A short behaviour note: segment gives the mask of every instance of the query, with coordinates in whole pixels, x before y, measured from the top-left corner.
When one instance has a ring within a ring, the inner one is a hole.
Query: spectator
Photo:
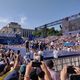
[[[52,60],[48,60],[47,62],[46,60],[46,64],[51,75],[52,80],[60,80],[59,77],[58,73],[53,69],[54,65],[53,61]]]
[[[45,73],[44,78],[46,80],[51,80],[51,76],[49,72],[45,63],[43,61],[41,67],[41,68],[44,73]],[[26,66],[26,70],[24,80],[30,80],[30,75],[32,68],[32,62],[31,62]],[[34,80],[39,80],[37,79],[42,80],[40,77],[38,79],[37,75],[35,75],[35,79],[31,79]]]
[[[25,44],[26,46],[25,45],[26,48],[26,52],[30,51],[29,50],[29,41],[27,40]]]
[[[0,77],[0,80],[18,80],[18,76],[19,78],[18,74],[18,70],[20,65],[19,64],[19,55],[17,54],[15,54],[16,58],[15,59],[15,63],[14,61],[13,65],[9,65],[8,63],[8,67],[9,71],[8,71]]]
[[[62,80],[69,80],[69,74],[70,74],[80,75],[80,68],[78,67],[74,67],[73,65],[74,70],[74,74],[71,68],[71,71],[68,72],[68,68],[69,70],[68,66],[64,66],[62,70],[61,69],[60,78]],[[70,72],[71,73],[69,73],[69,72]],[[77,79],[76,78],[76,80],[77,80]]]
[[[56,48],[53,50],[53,54],[54,58],[58,58],[58,54],[59,50]]]

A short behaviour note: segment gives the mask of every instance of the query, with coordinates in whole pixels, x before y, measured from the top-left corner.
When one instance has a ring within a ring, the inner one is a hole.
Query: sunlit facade
[[[34,30],[32,29],[25,29],[21,27],[21,25],[15,22],[10,22],[9,24],[3,27],[0,31],[0,33],[15,34],[19,34],[23,37],[25,38],[29,37],[29,35],[33,33]]]

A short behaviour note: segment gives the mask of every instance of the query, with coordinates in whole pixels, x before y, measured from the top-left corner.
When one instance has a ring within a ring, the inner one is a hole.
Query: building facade
[[[19,24],[15,22],[10,22],[9,24],[3,27],[0,31],[1,35],[2,33],[7,34],[5,33],[10,34],[19,34],[24,38],[28,38],[30,34],[31,35],[34,31],[33,29],[23,29],[20,24]]]

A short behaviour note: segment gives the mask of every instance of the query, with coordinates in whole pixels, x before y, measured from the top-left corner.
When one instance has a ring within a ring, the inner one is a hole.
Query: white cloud
[[[10,22],[11,21],[7,18],[0,17],[0,28],[1,28]]]
[[[20,23],[23,25],[25,25],[27,19],[28,18],[24,16],[20,18]]]
[[[27,18],[26,16],[22,16],[22,17],[19,18],[19,17],[16,19],[12,17],[7,18],[3,17],[0,17],[0,29],[4,26],[5,26],[10,22],[19,22],[17,23],[21,24],[21,26],[25,27],[26,26],[26,22]]]
[[[0,17],[0,23],[8,23],[9,21],[9,19]]]

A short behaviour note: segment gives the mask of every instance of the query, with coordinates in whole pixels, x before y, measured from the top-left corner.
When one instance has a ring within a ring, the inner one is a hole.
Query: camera
[[[32,67],[40,67],[41,63],[42,65],[41,61],[43,61],[43,56],[36,53],[34,53],[34,59],[32,63]]]
[[[72,66],[68,66],[67,71],[68,74],[75,74],[76,72],[75,73],[75,68]]]
[[[40,67],[40,66],[42,63],[38,61],[33,61],[32,63],[32,67]]]
[[[80,75],[72,74],[69,76],[69,80],[80,80]]]

